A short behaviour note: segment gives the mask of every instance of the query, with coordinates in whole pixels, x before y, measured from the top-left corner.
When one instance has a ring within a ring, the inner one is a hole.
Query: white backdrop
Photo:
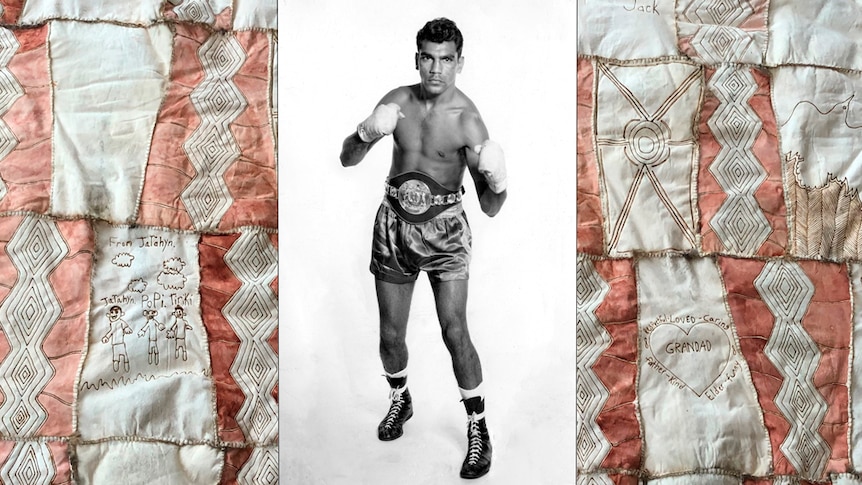
[[[456,22],[464,35],[465,66],[456,83],[477,105],[491,135],[505,150],[510,181],[508,199],[499,215],[490,219],[481,212],[468,174],[466,208],[475,239],[467,314],[470,330],[484,367],[487,418],[495,449],[492,469],[482,484],[574,484],[575,202],[576,50],[574,0],[531,2],[511,0],[412,2],[395,1],[280,0],[279,46],[280,306],[280,463],[282,483],[321,484],[432,484],[463,483],[457,476],[466,448],[466,418],[436,318],[430,286],[423,274],[416,286],[408,331],[409,379],[415,414],[401,439],[386,443],[376,440],[376,426],[388,408],[388,390],[378,355],[378,319],[373,277],[368,270],[372,225],[391,157],[391,139],[381,141],[358,167],[342,169],[338,158],[342,141],[390,89],[419,81],[413,62],[416,32],[430,19],[445,15]]]

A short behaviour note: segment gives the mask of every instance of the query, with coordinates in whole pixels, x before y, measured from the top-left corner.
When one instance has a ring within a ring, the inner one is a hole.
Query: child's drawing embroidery
[[[185,318],[185,312],[182,306],[176,306],[173,313],[174,319],[174,323],[168,331],[167,334],[167,338],[175,340],[175,357],[179,359],[180,358],[185,361],[187,360],[186,341],[186,330],[193,330],[193,327],[188,324]]]
[[[109,323],[109,330],[102,338],[103,343],[109,343],[112,345],[113,367],[114,372],[118,372],[121,364],[125,373],[130,371],[129,359],[125,342],[125,334],[132,334],[132,329],[122,318],[125,314],[120,306],[113,305],[108,311],[107,316]]]
[[[152,365],[159,365],[158,336],[158,331],[165,331],[165,325],[154,318],[159,314],[156,310],[143,310],[143,315],[146,320],[144,327],[137,333],[138,337],[142,337],[147,334],[148,340],[148,363]]]

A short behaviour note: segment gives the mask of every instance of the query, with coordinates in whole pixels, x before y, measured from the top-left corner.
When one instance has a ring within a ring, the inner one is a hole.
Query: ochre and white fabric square
[[[118,482],[134,484],[149,483],[163,485],[218,484],[223,462],[223,452],[219,449],[204,445],[190,445],[178,446],[173,444],[153,442],[118,441],[81,445],[77,446],[77,483],[95,485]]]
[[[577,92],[577,150],[576,154],[577,164],[577,238],[577,247],[579,252],[598,255],[603,254],[602,207],[599,186],[599,176],[595,150],[595,132],[593,128],[593,118],[595,101],[594,88],[595,75],[592,61],[588,59],[578,59],[577,70],[578,75]]]
[[[274,443],[278,435],[277,374],[278,315],[277,286],[277,236],[258,230],[224,236],[203,236],[200,245],[201,277],[201,305],[207,332],[211,339],[212,369],[219,412],[218,417],[219,437],[223,442],[263,445]]]
[[[30,438],[38,436],[67,437],[75,435],[74,422],[75,383],[85,347],[86,313],[89,291],[88,285],[69,285],[68,281],[81,281],[81,276],[90,274],[94,244],[91,230],[85,221],[58,221],[31,215],[0,218],[0,299],[0,387],[3,391],[0,400],[0,434],[5,438]]]
[[[154,22],[160,18],[160,7],[164,0],[137,0],[133,2],[118,2],[110,0],[89,0],[84,2],[72,0],[26,0],[23,4],[23,9],[17,22],[25,25],[40,24],[53,19],[70,19],[96,21],[105,21],[121,23],[147,25]]]
[[[578,41],[577,50],[579,55],[590,55],[621,60],[644,59],[678,55],[678,49],[675,22],[674,0],[578,0]]]
[[[862,206],[859,195],[862,185],[862,105],[855,95],[862,87],[862,76],[857,73],[805,66],[783,66],[772,71],[773,99],[785,171],[788,210],[792,213],[793,254],[800,257],[817,257],[821,255],[832,259],[855,258],[862,256]]]
[[[60,216],[92,216],[119,223],[134,222],[154,125],[166,89],[171,57],[172,39],[171,28],[162,24],[147,28],[126,27],[107,23],[59,21],[51,24],[49,40],[51,45],[54,113],[53,168],[51,213]],[[91,68],[81,69],[82,64]]]
[[[577,314],[577,380],[576,384],[578,441],[576,460],[579,475],[603,469],[639,469],[642,465],[643,442],[636,394],[638,348],[637,295],[634,261],[628,259],[594,260],[583,256],[578,259]]]
[[[658,257],[639,260],[637,264],[639,339],[641,343],[639,362],[638,397],[645,446],[644,467],[656,475],[677,474],[693,470],[720,469],[756,476],[768,474],[771,468],[770,441],[749,368],[741,350],[735,323],[727,308],[721,274],[715,260],[708,258]],[[732,440],[722,439],[726,436],[734,436]]]
[[[705,67],[706,88],[699,120],[700,161],[697,187],[703,251],[746,256],[779,256],[788,251],[787,213],[784,196],[782,158],[779,154],[775,117],[772,110],[769,73],[758,69],[727,64],[716,68]]]
[[[41,213],[48,211],[50,196],[52,149],[51,139],[53,114],[52,110],[48,50],[48,26],[43,26],[24,29],[8,29],[0,27],[0,211],[15,211],[26,210]]]
[[[595,135],[604,211],[605,244],[609,255],[628,255],[635,251],[694,250],[699,248],[699,237],[697,232],[696,177],[698,161],[698,150],[695,134],[695,121],[703,86],[703,72],[701,67],[691,63],[671,62],[632,66],[596,61],[596,79]]]
[[[85,439],[121,436],[144,437],[176,442],[215,440],[215,409],[207,335],[201,319],[197,234],[179,233],[160,229],[116,227],[101,223],[96,226],[96,248],[87,355],[80,379],[78,403],[80,435]],[[122,416],[122,419],[105,419],[104,416]]]
[[[270,68],[270,35],[257,31],[233,33],[215,32],[199,26],[183,24],[176,26],[171,81],[155,127],[137,223],[207,232],[228,231],[249,225],[277,228],[277,189],[272,122],[268,97]]]
[[[676,3],[677,25],[680,51],[694,59],[699,60],[707,64],[717,64],[725,62],[733,62],[753,64],[763,64],[768,35],[766,21],[769,1],[765,0],[682,0]]]
[[[850,288],[847,265],[807,261],[719,258],[718,262],[727,288],[728,305],[736,323],[742,352],[749,364],[771,444],[772,464],[775,474],[792,476],[813,480],[824,480],[829,473],[839,473],[848,470],[849,402],[848,366],[850,362],[851,326]]]
[[[817,0],[802,2],[790,0],[769,0],[769,38],[765,64],[772,66],[796,64],[826,66],[858,70],[862,68],[862,4],[855,0]]]

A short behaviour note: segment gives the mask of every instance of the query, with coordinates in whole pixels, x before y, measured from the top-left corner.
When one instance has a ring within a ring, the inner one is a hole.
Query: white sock
[[[481,397],[484,401],[484,392],[482,382],[473,389],[467,390],[459,387],[459,391],[461,395],[463,400],[466,400],[475,397]]]
[[[387,373],[384,368],[384,373],[386,377],[393,378],[403,378],[407,376],[407,369],[406,367],[400,371],[393,374]]]

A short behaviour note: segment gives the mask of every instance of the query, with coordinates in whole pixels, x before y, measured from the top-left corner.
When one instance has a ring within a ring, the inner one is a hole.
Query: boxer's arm
[[[474,147],[483,144],[489,137],[488,132],[478,112],[464,117],[462,128],[466,138],[466,144],[463,149],[466,157],[467,165],[474,183],[482,211],[490,217],[494,217],[500,210],[507,197],[506,189],[497,194],[491,189],[485,176],[479,170],[479,155],[475,152]]]
[[[364,141],[360,136],[357,130],[345,138],[340,156],[340,160],[343,167],[350,167],[359,164],[364,158],[368,152],[382,137],[378,137],[368,142]],[[395,103],[400,105],[404,104],[402,88],[396,88],[388,93],[378,102],[376,106],[385,105],[391,103]]]
[[[357,132],[354,132],[344,140],[340,157],[340,160],[343,167],[349,167],[354,166],[362,161],[372,146],[378,142],[380,138],[374,140],[369,143],[364,142],[359,136]]]

